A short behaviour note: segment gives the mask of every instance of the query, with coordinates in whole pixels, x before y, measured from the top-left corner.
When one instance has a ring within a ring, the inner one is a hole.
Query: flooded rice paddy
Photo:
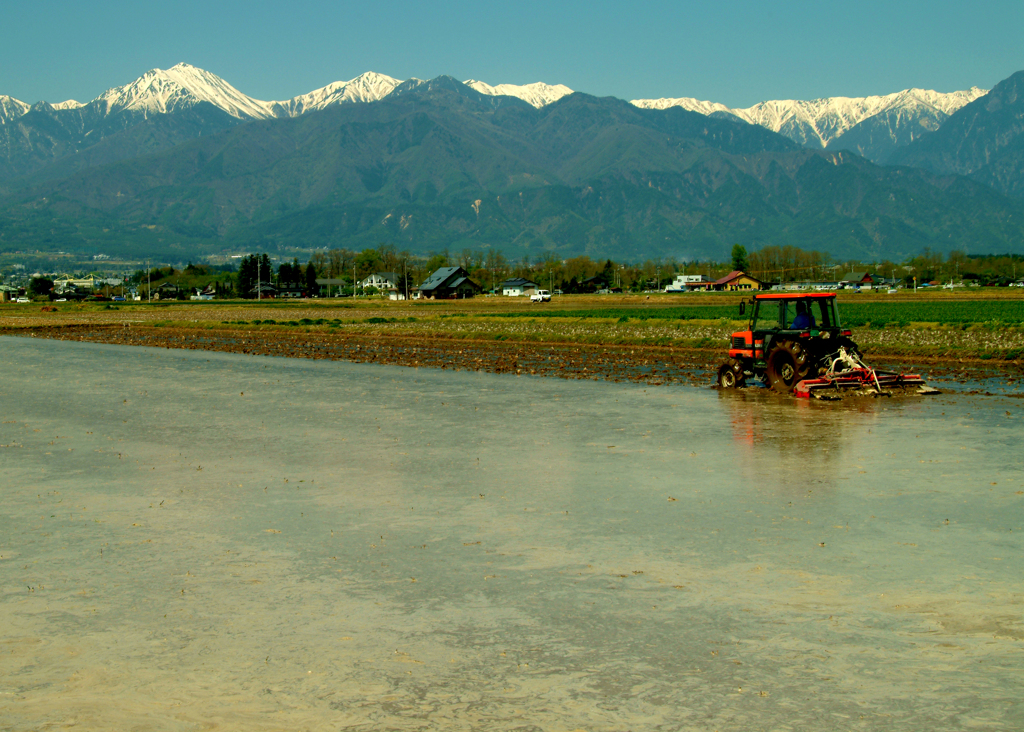
[[[1024,561],[1024,452],[1021,448],[1022,399],[964,394],[820,403],[778,398],[760,391],[721,392],[682,385],[651,386],[0,337],[0,468],[0,729],[709,730],[1017,730],[1024,727]]]

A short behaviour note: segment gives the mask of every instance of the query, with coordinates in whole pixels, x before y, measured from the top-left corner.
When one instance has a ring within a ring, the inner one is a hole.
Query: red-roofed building
[[[765,283],[739,270],[731,272],[727,275],[711,284],[709,289],[717,291],[740,291],[759,290],[764,288]]]

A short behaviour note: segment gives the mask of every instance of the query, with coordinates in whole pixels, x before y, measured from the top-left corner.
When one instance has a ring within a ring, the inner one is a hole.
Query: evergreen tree
[[[54,286],[53,280],[45,277],[32,278],[28,289],[31,294],[36,295],[49,295]]]
[[[243,257],[240,261],[237,280],[238,292],[239,296],[243,298],[247,298],[251,296],[251,290],[255,286],[256,274],[256,268],[255,255]]]
[[[738,244],[733,246],[731,254],[732,260],[732,267],[734,271],[746,271],[749,267],[747,259],[747,251],[742,245]]]
[[[306,290],[309,295],[319,295],[319,287],[316,282],[317,276],[316,268],[312,262],[308,262],[305,272],[305,286]]]
[[[257,296],[254,291],[258,284],[265,285],[271,282],[272,270],[269,255],[265,254],[255,254],[243,257],[239,265],[238,278],[238,285],[239,295],[244,298],[249,298]]]
[[[264,284],[271,283],[273,270],[268,253],[263,253],[259,259],[259,284]]]

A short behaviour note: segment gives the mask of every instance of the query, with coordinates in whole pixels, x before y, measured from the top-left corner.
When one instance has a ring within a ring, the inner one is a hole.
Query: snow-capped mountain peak
[[[938,128],[952,113],[988,92],[974,87],[964,91],[945,93],[913,88],[893,94],[858,98],[836,97],[806,101],[794,100],[768,100],[745,109],[730,109],[723,104],[691,98],[639,99],[631,102],[638,107],[657,109],[679,107],[706,115],[727,115],[770,129],[806,146],[821,148],[848,145],[870,159],[883,160],[893,148],[903,146],[922,134]],[[216,75],[185,63],[180,63],[167,70],[153,69],[129,84],[109,89],[90,103],[107,114],[125,110],[151,115],[185,110],[205,101],[240,120],[291,117],[339,104],[376,102],[392,94],[401,94],[431,82],[413,78],[403,82],[381,73],[367,72],[348,81],[339,81],[286,101],[261,101],[247,96]],[[573,92],[567,86],[542,83],[490,85],[472,78],[462,83],[485,95],[516,97],[539,109]],[[0,124],[6,124],[34,110],[63,112],[87,106],[71,99],[54,105],[41,102],[31,106],[11,97],[0,95]],[[444,76],[444,83],[459,84],[456,80]]]
[[[270,102],[277,116],[297,116],[306,112],[320,109],[337,104],[368,102],[377,101],[388,95],[401,82],[389,76],[373,72],[367,72],[349,81],[343,82],[334,82],[314,91],[295,97],[288,101]]]
[[[108,111],[130,110],[153,114],[165,113],[189,108],[200,102],[208,102],[237,118],[265,118],[273,116],[265,103],[247,96],[216,75],[185,63],[180,63],[168,70],[152,69],[130,84],[110,89],[93,101],[107,104]]]
[[[541,82],[524,85],[502,84],[492,86],[480,81],[471,79],[462,83],[483,94],[494,96],[503,95],[517,97],[537,108],[545,106],[573,92],[573,90],[563,85],[551,85]]]
[[[22,116],[29,111],[30,105],[7,95],[0,95],[0,124],[4,124],[8,121]]]
[[[906,112],[918,117],[929,116],[936,118],[935,126],[958,109],[985,94],[985,90],[974,87],[968,90],[949,93],[942,93],[914,88],[887,95],[858,98],[834,97],[807,101],[793,100],[774,100],[762,102],[746,109],[731,109],[721,104],[688,98],[668,99],[637,99],[630,103],[642,108],[663,109],[675,106],[704,114],[725,113],[784,135],[804,145],[824,147],[864,120],[891,112]]]

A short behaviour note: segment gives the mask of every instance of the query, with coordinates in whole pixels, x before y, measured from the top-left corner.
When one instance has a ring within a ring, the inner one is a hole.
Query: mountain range
[[[943,94],[931,90],[909,89],[889,95],[858,98],[836,97],[809,101],[789,100],[766,101],[745,109],[729,109],[723,105],[687,98],[647,100],[633,100],[633,104],[641,107],[659,109],[676,106],[709,115],[731,116],[779,133],[807,147],[835,150],[850,150],[877,163],[885,163],[894,151],[939,128],[949,115],[987,93],[983,90],[973,86],[970,90]]]
[[[31,248],[163,253],[242,248],[360,247],[388,240],[413,251],[492,246],[511,254],[587,254],[633,259],[652,256],[723,257],[736,241],[750,248],[787,243],[851,257],[891,257],[928,248],[1002,252],[1021,247],[1024,206],[1021,199],[1019,78],[1015,75],[986,94],[978,88],[946,95],[916,89],[884,97],[764,103],[743,111],[688,99],[623,101],[580,94],[558,84],[496,85],[445,78],[404,81],[371,72],[285,101],[266,102],[250,98],[211,73],[183,64],[107,91],[89,103],[28,104],[0,95],[0,250]],[[875,165],[901,155],[902,168]]]
[[[709,116],[728,116],[769,129],[809,148],[835,150],[848,149],[876,163],[885,163],[895,150],[936,129],[955,111],[987,93],[976,87],[967,90],[947,93],[912,88],[889,95],[858,98],[835,97],[809,101],[791,100],[765,101],[745,109],[731,109],[719,103],[686,98],[636,99],[630,104],[647,109],[664,109],[675,106]],[[190,110],[204,101],[238,120],[292,117],[338,104],[376,102],[390,94],[404,82],[385,75],[369,71],[349,81],[340,81],[284,101],[262,101],[249,97],[213,73],[182,63],[167,70],[153,69],[128,85],[111,88],[86,105],[70,100],[51,106],[42,101],[33,106],[0,94],[0,124],[11,123],[33,110],[59,112],[95,108],[99,114],[107,116],[127,112],[148,115]],[[525,85],[500,84],[495,86],[474,79],[463,83],[486,96],[514,96],[540,108],[574,92],[569,87],[539,82]],[[423,80],[411,79],[414,84]]]

